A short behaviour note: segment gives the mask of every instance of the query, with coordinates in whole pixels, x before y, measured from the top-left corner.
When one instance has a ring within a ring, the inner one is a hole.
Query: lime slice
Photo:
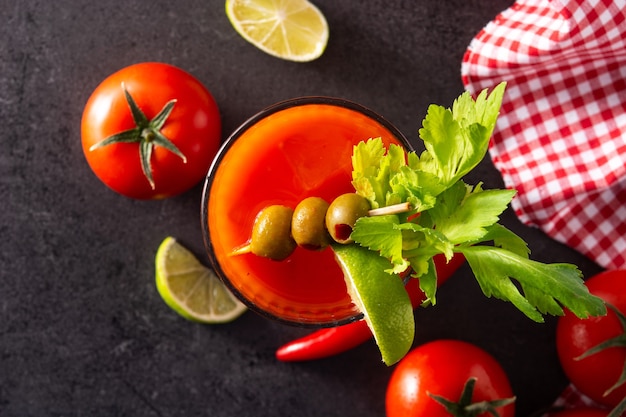
[[[225,286],[217,277],[213,271],[201,264],[195,256],[172,237],[166,237],[158,248],[155,261],[157,290],[167,305],[182,316],[190,320],[203,323],[224,323],[229,322],[240,316],[247,309]]]
[[[353,301],[363,314],[365,319],[373,334],[382,356],[383,362],[389,366],[397,362],[410,350],[414,339],[415,327],[413,309],[409,297],[399,276],[389,274],[384,271],[392,266],[388,261],[374,252],[355,244],[348,245],[332,245],[333,249],[339,264],[342,268],[348,289]]]
[[[305,0],[226,0],[226,15],[237,32],[245,39],[266,53],[282,59],[299,62],[311,61],[321,56],[327,45],[329,34],[328,24],[324,16],[316,6]]]

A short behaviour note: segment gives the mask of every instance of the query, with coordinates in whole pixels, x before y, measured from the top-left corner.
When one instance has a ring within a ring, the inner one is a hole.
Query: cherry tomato
[[[595,408],[585,407],[578,408],[568,409],[548,414],[549,417],[606,417],[610,413],[606,410],[603,410]]]
[[[578,319],[569,310],[559,319],[556,332],[557,352],[564,372],[577,389],[598,403],[613,407],[626,397],[626,383],[614,390],[608,395],[603,394],[618,381],[626,363],[626,348],[623,338],[621,347],[610,347],[579,360],[575,359],[600,343],[619,336],[626,339],[625,330],[613,309],[609,308],[606,316]],[[622,313],[626,313],[626,270],[615,270],[603,272],[588,279],[586,284],[591,293],[599,297]]]
[[[81,128],[83,151],[89,165],[98,178],[113,190],[128,197],[140,199],[156,199],[174,196],[191,188],[205,176],[221,142],[221,123],[218,107],[212,95],[195,77],[179,68],[167,64],[149,62],[128,66],[107,77],[93,92],[86,104],[83,114]],[[121,143],[107,144],[104,140],[123,132]],[[131,111],[132,102],[136,103],[138,111]],[[145,156],[143,165],[140,150]]]
[[[458,402],[469,378],[476,378],[474,390],[471,403],[509,399],[513,397],[510,383],[506,374],[495,358],[479,347],[463,341],[441,339],[424,344],[415,348],[400,361],[393,372],[387,388],[386,399],[387,417],[447,417],[451,415],[442,404],[438,403],[431,395],[439,396],[451,401]],[[514,417],[514,403],[496,409],[501,417]],[[485,417],[492,415],[486,412],[478,415]]]

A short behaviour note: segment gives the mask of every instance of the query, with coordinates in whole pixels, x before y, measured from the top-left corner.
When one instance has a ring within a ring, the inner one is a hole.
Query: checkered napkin
[[[508,83],[490,154],[507,186],[519,190],[512,205],[521,221],[539,227],[553,238],[576,249],[606,268],[626,267],[626,0],[520,0],[493,20],[473,39],[463,59],[462,78],[467,90],[474,93],[503,81]]]
[[[489,154],[508,187],[519,190],[512,206],[522,222],[539,227],[551,237],[576,249],[605,268],[626,268],[626,0],[520,0],[489,23],[471,42],[462,62],[462,80],[467,90],[474,94],[485,88],[492,88],[503,80],[508,83],[500,115]],[[593,404],[571,385],[554,404],[568,407]]]
[[[598,404],[578,391],[574,385],[569,385],[564,391],[555,402],[553,405],[557,409],[562,407],[567,409],[574,408],[581,408],[586,407],[606,409],[604,406]]]

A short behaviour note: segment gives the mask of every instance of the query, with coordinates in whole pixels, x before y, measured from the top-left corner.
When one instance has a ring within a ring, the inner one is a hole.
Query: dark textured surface
[[[461,92],[460,61],[471,38],[513,0],[317,1],[329,21],[332,35],[324,57],[308,64],[289,63],[261,53],[237,35],[226,19],[222,1],[105,0],[1,1],[0,13],[0,210],[0,417],[24,416],[384,416],[384,391],[391,370],[380,363],[376,346],[371,342],[345,354],[314,363],[280,364],[273,357],[276,346],[308,331],[273,323],[248,312],[233,324],[211,327],[189,323],[172,313],[157,294],[153,279],[153,258],[162,238],[172,234],[204,260],[199,220],[200,186],[177,198],[154,202],[133,201],[110,192],[91,174],[82,154],[79,129],[82,107],[100,80],[123,66],[146,60],[164,61],[181,67],[195,75],[212,91],[223,113],[224,137],[255,112],[279,100],[308,94],[340,96],[354,100],[382,113],[414,142],[428,103],[448,104]],[[566,384],[554,352],[554,320],[536,325],[505,303],[483,297],[465,266],[440,290],[438,307],[418,312],[417,343],[446,336],[472,341],[496,355],[509,374],[518,399],[518,415],[525,416],[549,404]],[[551,262],[565,261],[578,263],[588,277],[598,267],[536,231],[521,226],[509,212],[503,221],[528,239],[535,259]],[[500,176],[486,160],[469,180],[485,180],[487,186],[501,186]]]

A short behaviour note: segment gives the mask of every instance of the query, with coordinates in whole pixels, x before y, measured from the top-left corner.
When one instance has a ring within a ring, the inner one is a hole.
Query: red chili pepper
[[[372,338],[372,334],[364,319],[345,325],[317,330],[310,334],[292,341],[278,348],[276,352],[276,358],[283,362],[305,361],[319,359],[335,355],[351,349],[363,343]],[[447,264],[443,256],[436,256],[434,260],[438,276],[438,285],[442,284],[465,262],[465,258],[460,254],[456,254]],[[419,288],[418,280],[412,279],[407,283],[406,288],[414,308],[421,304],[424,298],[424,294]]]

